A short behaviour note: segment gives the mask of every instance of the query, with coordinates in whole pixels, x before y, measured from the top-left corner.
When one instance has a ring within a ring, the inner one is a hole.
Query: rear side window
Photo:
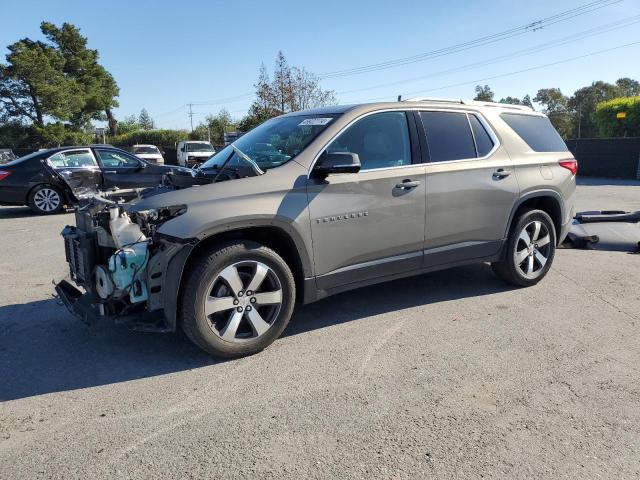
[[[485,128],[480,121],[476,115],[468,114],[469,120],[471,125],[474,137],[476,143],[477,155],[479,157],[483,157],[489,154],[493,147],[494,143]]]
[[[560,152],[569,150],[566,145],[547,117],[509,113],[502,113],[501,117],[529,146],[533,150],[537,152]]]
[[[476,158],[476,153],[474,141],[466,114],[453,112],[419,112],[426,132],[429,153],[431,162],[437,162]]]
[[[49,157],[48,161],[50,165],[57,169],[60,168],[70,168],[93,167],[97,167],[97,164],[92,154],[88,151],[84,150],[72,151],[61,152]]]

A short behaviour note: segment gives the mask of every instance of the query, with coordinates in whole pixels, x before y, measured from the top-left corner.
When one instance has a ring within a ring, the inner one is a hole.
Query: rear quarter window
[[[501,117],[529,146],[533,150],[537,152],[562,152],[568,150],[567,146],[555,129],[547,117],[528,115],[509,113],[501,113]]]

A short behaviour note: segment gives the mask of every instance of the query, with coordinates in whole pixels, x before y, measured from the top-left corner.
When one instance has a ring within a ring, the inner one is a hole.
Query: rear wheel
[[[539,282],[547,273],[550,268],[554,258],[556,246],[556,234],[553,222],[547,213],[541,210],[529,210],[522,213],[516,220],[511,230],[508,238],[504,260],[492,264],[493,272],[503,280],[508,283],[519,286],[532,286]]]
[[[57,188],[48,184],[36,186],[30,193],[28,200],[29,207],[35,212],[42,215],[53,214],[60,212],[63,208],[63,197],[61,191]]]
[[[182,327],[187,336],[197,345],[210,354],[221,357],[240,357],[258,352],[270,345],[285,329],[291,316],[295,301],[295,283],[289,267],[277,253],[261,244],[249,241],[237,241],[214,248],[200,257],[186,277],[182,302]]]

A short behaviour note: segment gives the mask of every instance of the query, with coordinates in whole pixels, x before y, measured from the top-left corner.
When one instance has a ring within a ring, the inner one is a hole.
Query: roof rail
[[[523,111],[533,111],[532,108],[525,105],[509,104],[505,103],[493,102],[487,102],[472,100],[462,100],[461,103],[467,105],[475,105],[480,106],[495,107],[509,109]]]
[[[406,102],[422,102],[441,103],[458,104],[474,106],[478,106],[495,107],[523,111],[531,112],[534,110],[528,106],[493,102],[487,102],[471,100],[441,98],[419,97],[404,100],[401,101]]]
[[[420,102],[418,101],[426,102],[441,103],[445,103],[464,104],[464,101],[461,99],[435,98],[437,97],[415,97],[417,98],[412,98],[401,101],[406,102]]]

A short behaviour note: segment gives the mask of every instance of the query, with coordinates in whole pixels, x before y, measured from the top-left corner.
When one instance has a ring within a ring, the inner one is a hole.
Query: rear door
[[[420,159],[417,131],[412,117],[403,111],[388,111],[370,114],[360,118],[339,134],[324,150],[330,152],[349,152],[358,154],[362,166],[360,172],[330,175],[324,180],[310,178],[308,188],[308,199],[311,218],[314,257],[318,288],[329,289],[342,285],[417,269],[422,265],[424,238],[425,196],[425,168]]]
[[[435,111],[422,111],[418,114],[428,146],[429,160],[426,169],[426,180],[427,186],[425,262],[426,267],[493,255],[500,251],[512,208],[519,196],[519,189],[510,158],[486,120],[477,112],[451,111]]]
[[[134,156],[123,151],[111,149],[99,148],[95,149],[99,158],[103,175],[105,188],[118,188],[122,189],[133,188],[144,188],[160,185],[163,173],[155,168],[148,168],[146,163]]]
[[[49,157],[45,162],[48,167],[67,184],[76,198],[89,194],[96,193],[100,187],[102,182],[101,173],[97,161],[90,148],[77,148],[58,152]]]

